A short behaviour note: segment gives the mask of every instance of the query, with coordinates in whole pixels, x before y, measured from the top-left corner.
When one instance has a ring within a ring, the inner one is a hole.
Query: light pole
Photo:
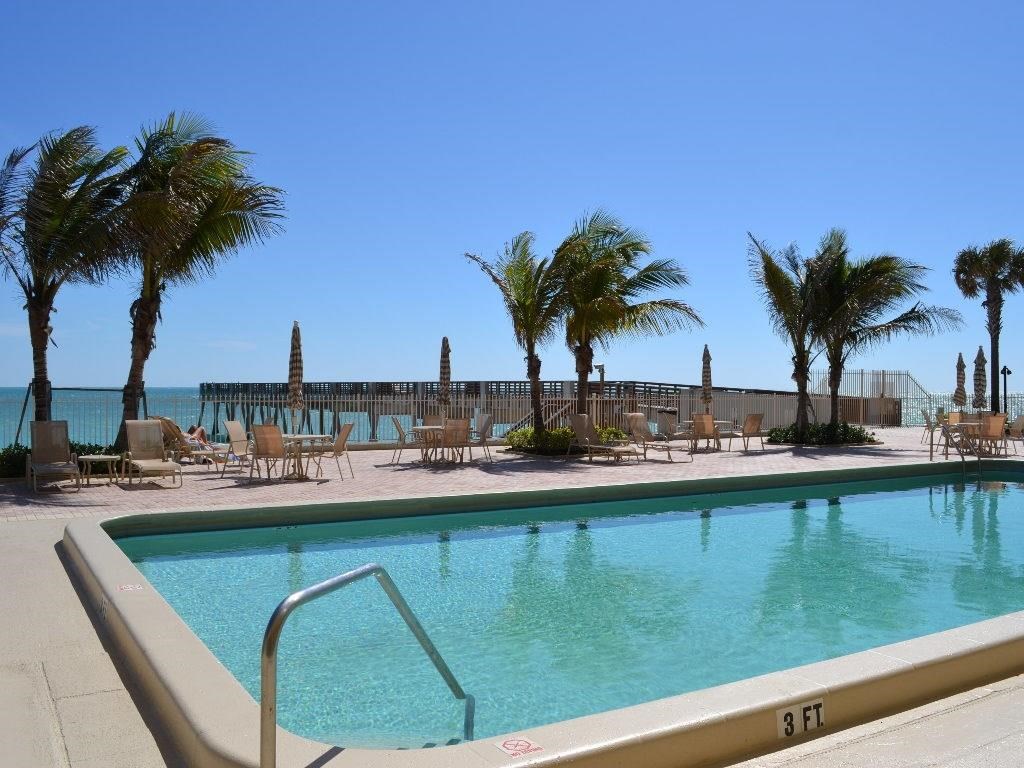
[[[1012,371],[1004,364],[1000,372],[1003,377],[1003,413],[1008,413],[1007,402],[1008,404],[1008,390],[1007,377],[1012,374]]]
[[[601,363],[596,363],[592,365],[599,372],[599,382],[601,386],[602,393],[603,395],[603,386],[605,382],[605,364]]]

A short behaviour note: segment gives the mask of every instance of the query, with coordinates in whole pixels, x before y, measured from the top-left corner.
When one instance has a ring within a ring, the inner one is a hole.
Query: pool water
[[[262,635],[271,612],[287,594],[371,561],[385,566],[466,691],[476,697],[475,737],[486,737],[678,694],[935,632],[1024,608],[1024,485],[987,477],[983,484],[956,485],[957,478],[892,481],[373,521],[122,538],[117,543],[206,645],[258,701]],[[416,747],[453,742],[462,736],[463,704],[456,701],[376,582],[370,578],[302,607],[289,619],[280,644],[278,712],[281,725],[301,735],[342,746]]]

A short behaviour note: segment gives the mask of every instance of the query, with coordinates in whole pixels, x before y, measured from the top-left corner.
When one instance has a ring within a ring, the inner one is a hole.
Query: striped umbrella
[[[286,406],[292,413],[292,427],[297,433],[301,428],[301,424],[296,428],[296,413],[304,411],[303,385],[303,366],[299,323],[295,321],[292,328],[288,376],[288,385]]]
[[[706,414],[710,414],[713,400],[711,364],[712,359],[707,344],[705,344],[702,360],[702,388],[701,399],[704,404]]]
[[[442,340],[440,361],[439,382],[437,401],[442,410],[443,414],[447,416],[447,409],[450,403],[451,389],[451,372],[450,355],[451,351],[448,339],[445,335]]]
[[[987,404],[986,398],[987,382],[986,367],[987,361],[982,346],[979,346],[978,354],[975,359],[975,366],[973,379],[974,387],[974,393],[972,403],[972,407],[979,410],[984,409]]]
[[[959,353],[956,365],[956,377],[957,385],[952,398],[953,404],[959,408],[966,407],[967,397],[965,386],[966,376],[966,364],[961,353]]]

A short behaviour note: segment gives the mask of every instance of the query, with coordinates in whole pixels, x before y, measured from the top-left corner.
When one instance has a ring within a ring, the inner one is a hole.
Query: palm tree
[[[12,150],[0,171],[0,250],[5,274],[13,277],[25,299],[33,361],[34,419],[42,421],[51,418],[51,387],[48,375],[48,345],[53,342],[51,320],[60,287],[70,283],[95,283],[102,279],[110,262],[121,252],[117,219],[123,196],[124,177],[121,166],[129,151],[122,146],[104,153],[98,145],[94,127],[80,126],[64,133],[44,136],[33,148]],[[29,168],[25,162],[35,148],[35,161]]]
[[[828,303],[826,292],[821,289],[821,281],[829,255],[826,249],[827,239],[823,239],[814,257],[804,259],[794,243],[779,251],[772,250],[748,232],[749,243],[748,254],[751,274],[758,287],[774,328],[792,347],[792,377],[797,387],[798,400],[795,426],[798,440],[802,440],[807,431],[810,402],[808,386],[811,365],[817,354],[815,349],[820,339],[818,335]]]
[[[959,252],[955,260],[953,274],[957,286],[965,298],[973,299],[984,295],[982,306],[986,309],[986,328],[990,336],[991,390],[991,406],[993,414],[1000,411],[999,385],[999,339],[1002,328],[1002,310],[1006,294],[1014,293],[1024,287],[1024,249],[1016,248],[1011,240],[1003,238],[992,242],[983,248],[970,247]]]
[[[961,314],[952,309],[915,303],[910,308],[891,316],[908,301],[928,290],[921,280],[929,268],[886,254],[850,261],[845,231],[833,228],[823,239],[822,251],[826,254],[827,273],[823,275],[821,288],[825,291],[824,325],[818,332],[829,367],[830,420],[833,425],[839,422],[839,390],[845,365],[849,357],[875,345],[887,342],[900,335],[929,335],[949,329],[958,329],[962,324]]]
[[[561,316],[561,285],[555,259],[538,259],[533,250],[534,234],[527,231],[516,236],[510,245],[506,245],[504,253],[493,265],[475,254],[465,254],[466,258],[477,264],[498,288],[512,323],[516,342],[524,351],[530,388],[534,430],[538,435],[545,430],[540,377],[542,360],[537,353],[537,348],[552,340],[556,334]]]
[[[143,132],[136,141],[138,157],[130,169],[131,185],[127,206],[134,239],[134,250],[124,268],[138,272],[140,292],[130,308],[132,326],[131,361],[124,393],[123,420],[138,418],[138,403],[144,387],[144,367],[153,349],[164,295],[171,286],[196,283],[213,273],[220,260],[246,246],[261,242],[280,230],[278,220],[283,214],[281,190],[258,183],[248,176],[248,155],[214,134],[206,122],[192,114],[179,117],[172,113],[166,120]]]
[[[685,287],[689,282],[686,272],[672,260],[658,259],[642,265],[641,260],[652,252],[651,243],[640,233],[625,226],[616,218],[601,210],[577,222],[569,235],[555,251],[563,284],[563,299],[565,303],[565,341],[575,357],[577,380],[577,413],[587,413],[588,378],[592,371],[595,344],[607,349],[616,336],[663,335],[678,329],[704,325],[697,312],[684,301],[668,298],[640,299],[654,291]]]

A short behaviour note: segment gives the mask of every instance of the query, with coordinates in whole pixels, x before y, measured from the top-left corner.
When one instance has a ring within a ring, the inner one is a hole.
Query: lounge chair
[[[259,462],[263,461],[266,469],[268,481],[272,477],[271,470],[281,463],[280,477],[284,478],[289,463],[293,458],[292,454],[286,449],[281,430],[277,425],[272,424],[252,425],[254,444],[250,466],[249,482],[251,482],[254,468],[258,477],[262,478]]]
[[[640,454],[635,447],[629,445],[624,441],[616,441],[609,443],[602,442],[588,414],[570,414],[569,418],[574,434],[567,449],[566,455],[568,455],[574,446],[583,450],[587,453],[588,459],[591,463],[595,454],[619,460],[624,457],[634,456],[640,462]]]
[[[628,431],[637,448],[642,451],[644,460],[646,460],[648,450],[661,451],[665,452],[669,461],[673,461],[669,436],[659,431],[658,435],[651,432],[647,416],[643,413],[637,412],[625,413],[627,421]]]
[[[203,459],[208,468],[217,461],[226,461],[226,448],[205,448],[197,442],[192,442],[189,438],[175,421],[167,417],[159,416],[151,416],[150,419],[159,422],[163,433],[165,449],[170,452],[172,459],[178,462],[185,458],[189,458],[194,464]]]
[[[470,441],[471,445],[476,445],[481,448],[482,452],[489,461],[493,461],[488,443],[492,436],[493,418],[491,414],[481,413],[477,415],[476,425],[476,429],[470,433]]]
[[[391,463],[395,464],[399,462],[401,457],[402,451],[406,448],[415,448],[419,450],[421,454],[421,460],[426,460],[426,450],[425,443],[422,441],[417,433],[406,433],[397,416],[392,415],[391,419],[398,435],[398,441],[396,447],[393,452]]]
[[[34,491],[38,491],[38,483],[40,479],[60,479],[71,478],[75,480],[76,490],[81,489],[81,474],[75,454],[71,452],[68,434],[68,421],[31,421],[30,428],[32,445],[30,453],[26,457],[26,483],[32,486]]]
[[[339,472],[339,477],[344,480],[339,458],[343,455],[347,461],[353,477],[354,473],[347,447],[347,441],[354,426],[354,423],[345,423],[341,427],[333,444],[329,446],[314,446],[307,450],[306,454],[316,465],[317,469],[316,476],[322,476],[322,459],[329,456],[334,458]]]
[[[733,438],[741,439],[743,443],[743,451],[749,450],[749,444],[752,439],[756,438],[760,440],[761,449],[764,449],[763,433],[761,429],[764,415],[762,414],[747,414],[745,418],[742,426],[739,430],[733,429],[723,433],[719,433],[720,438],[728,437],[729,441],[728,450],[731,451],[731,443]]]
[[[236,420],[224,420],[224,426],[228,436],[228,445],[221,476],[225,474],[232,457],[236,459],[240,470],[248,460],[251,464],[252,458],[252,443],[241,422]]]
[[[160,423],[155,420],[129,420],[125,422],[129,449],[125,456],[126,471],[129,487],[134,473],[141,484],[143,477],[171,477],[172,482],[176,476],[179,482],[177,487],[181,487],[183,481],[181,465],[171,460],[164,446],[163,432]]]

